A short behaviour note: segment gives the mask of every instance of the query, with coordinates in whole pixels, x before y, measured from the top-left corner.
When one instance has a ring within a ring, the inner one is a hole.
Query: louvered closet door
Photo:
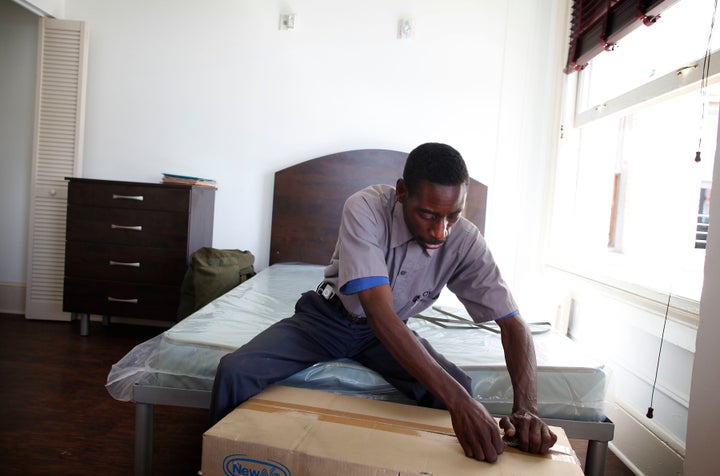
[[[87,33],[83,22],[44,18],[40,20],[37,77],[35,126],[32,165],[30,214],[29,218],[26,302],[26,318],[33,319],[70,320],[70,314],[62,312],[66,205],[67,199],[67,183],[64,177],[79,176],[81,172],[85,85],[87,56]]]

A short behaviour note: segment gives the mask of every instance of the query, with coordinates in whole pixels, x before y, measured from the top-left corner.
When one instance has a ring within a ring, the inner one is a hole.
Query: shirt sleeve
[[[369,276],[367,277],[357,278],[350,281],[341,287],[340,291],[345,294],[355,294],[361,291],[389,283],[389,278],[386,276]]]
[[[372,202],[373,197],[360,192],[354,195],[347,200],[344,207],[339,231],[338,250],[338,289],[345,289],[347,284],[357,279],[371,277],[382,278],[389,283],[389,277],[383,249],[380,245],[386,238],[389,231],[382,213]]]
[[[477,231],[476,236],[471,241],[462,263],[458,268],[448,283],[448,288],[459,298],[474,321],[481,322],[506,318],[519,313],[517,305],[507,285],[503,279],[499,269],[482,235]]]

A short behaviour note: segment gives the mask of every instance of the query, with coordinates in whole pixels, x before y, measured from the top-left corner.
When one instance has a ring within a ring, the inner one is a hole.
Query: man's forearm
[[[513,387],[514,399],[512,416],[502,418],[500,423],[507,435],[516,439],[521,450],[533,453],[544,454],[556,443],[557,437],[539,416],[537,401],[537,365],[532,337],[528,327],[519,315],[499,321],[507,365]]]
[[[514,394],[513,411],[528,411],[537,415],[537,366],[533,340],[528,327],[519,315],[498,321],[501,328],[501,337],[507,366],[510,376]]]
[[[496,421],[485,408],[473,399],[472,395],[439,364],[435,360],[415,336],[396,315],[392,307],[392,295],[389,286],[380,286],[360,293],[360,299],[374,333],[401,365],[430,392],[444,403],[449,411],[456,436],[466,456],[482,461],[494,462],[503,451],[504,447]]]

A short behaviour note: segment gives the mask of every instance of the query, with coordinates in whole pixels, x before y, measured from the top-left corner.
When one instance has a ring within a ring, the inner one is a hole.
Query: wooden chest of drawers
[[[192,254],[200,247],[212,245],[215,188],[173,184],[157,184],[69,178],[63,310],[78,314],[82,317],[81,334],[87,334],[89,315],[119,316],[168,321],[175,321],[180,298],[180,287]]]

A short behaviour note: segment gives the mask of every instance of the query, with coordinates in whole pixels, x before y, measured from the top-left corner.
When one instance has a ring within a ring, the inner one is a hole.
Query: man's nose
[[[444,240],[447,234],[447,225],[448,223],[446,219],[438,219],[435,223],[431,230],[432,238],[436,240]]]

